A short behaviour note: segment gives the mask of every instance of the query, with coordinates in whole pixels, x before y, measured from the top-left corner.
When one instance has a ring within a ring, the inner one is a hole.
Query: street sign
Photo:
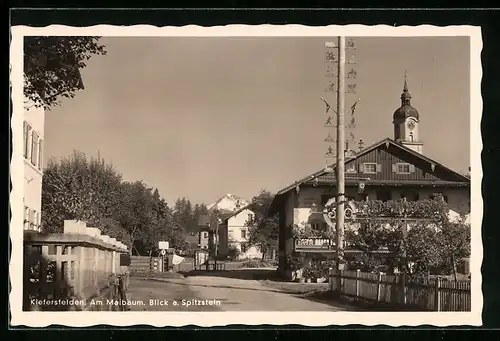
[[[158,248],[161,250],[169,249],[169,242],[167,241],[159,241]]]
[[[295,251],[302,252],[311,252],[315,251],[322,252],[332,252],[334,249],[334,244],[330,239],[326,238],[302,238],[298,239],[295,239]]]

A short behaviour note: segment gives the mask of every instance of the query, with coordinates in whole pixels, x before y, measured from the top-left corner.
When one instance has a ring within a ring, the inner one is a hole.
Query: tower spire
[[[408,92],[407,79],[407,72],[405,69],[404,78],[404,86],[403,90],[404,92]]]
[[[404,79],[404,83],[403,92],[401,95],[401,106],[410,105],[410,102],[411,96],[408,90],[407,79],[407,74],[405,69]]]

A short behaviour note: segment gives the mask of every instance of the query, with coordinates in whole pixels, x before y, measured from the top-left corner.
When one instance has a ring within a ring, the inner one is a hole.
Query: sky
[[[92,156],[101,155],[107,162],[111,162],[127,181],[141,180],[150,186],[157,188],[170,205],[179,197],[186,197],[194,203],[210,203],[228,192],[249,200],[264,188],[274,192],[324,167],[327,148],[324,139],[329,132],[324,126],[325,106],[320,97],[327,99],[333,106],[336,102],[336,94],[326,91],[325,37],[104,37],[100,42],[106,46],[107,55],[93,57],[82,72],[85,89],[46,113],[45,130],[45,159],[67,157],[75,149]],[[346,95],[346,109],[360,98],[356,111],[356,140],[363,139],[365,147],[386,137],[393,138],[392,115],[399,106],[406,71],[412,106],[420,112],[420,139],[424,142],[423,154],[459,172],[467,171],[470,164],[470,46],[468,37],[355,37],[356,50],[347,52],[347,59],[354,51],[357,64],[353,66],[358,75],[356,80],[357,94]]]

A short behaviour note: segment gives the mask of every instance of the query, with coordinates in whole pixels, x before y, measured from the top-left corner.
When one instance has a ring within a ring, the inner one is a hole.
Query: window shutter
[[[35,211],[31,209],[29,209],[28,226],[28,228],[31,228],[31,225],[34,221],[34,215]]]
[[[392,171],[393,173],[397,173],[397,164],[392,164]]]
[[[380,164],[376,164],[376,172],[378,173],[382,172],[382,165]]]
[[[38,162],[38,169],[41,170],[42,170],[43,166],[43,141],[41,138],[39,141]]]
[[[29,137],[28,139],[29,130],[28,125],[26,121],[24,121],[23,124],[23,154],[26,159],[28,156],[28,145]]]
[[[364,164],[359,164],[359,171],[360,173],[364,173]]]
[[[415,171],[415,166],[412,164],[410,164],[409,167],[410,173],[414,173]]]
[[[31,152],[31,163],[36,166],[37,159],[38,159],[37,155],[38,147],[38,136],[34,130],[31,135],[32,135]]]

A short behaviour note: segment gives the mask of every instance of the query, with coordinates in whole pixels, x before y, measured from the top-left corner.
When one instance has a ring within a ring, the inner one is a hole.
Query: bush
[[[233,246],[230,246],[228,250],[227,259],[233,261],[237,260],[240,254],[240,252],[237,247]]]
[[[306,264],[305,254],[299,253],[291,256],[290,255],[286,257],[285,262],[285,269],[290,270],[297,270],[303,268]]]
[[[260,268],[271,267],[275,265],[273,262],[271,262],[259,259],[254,259],[246,261],[242,265],[242,267],[247,268]]]

